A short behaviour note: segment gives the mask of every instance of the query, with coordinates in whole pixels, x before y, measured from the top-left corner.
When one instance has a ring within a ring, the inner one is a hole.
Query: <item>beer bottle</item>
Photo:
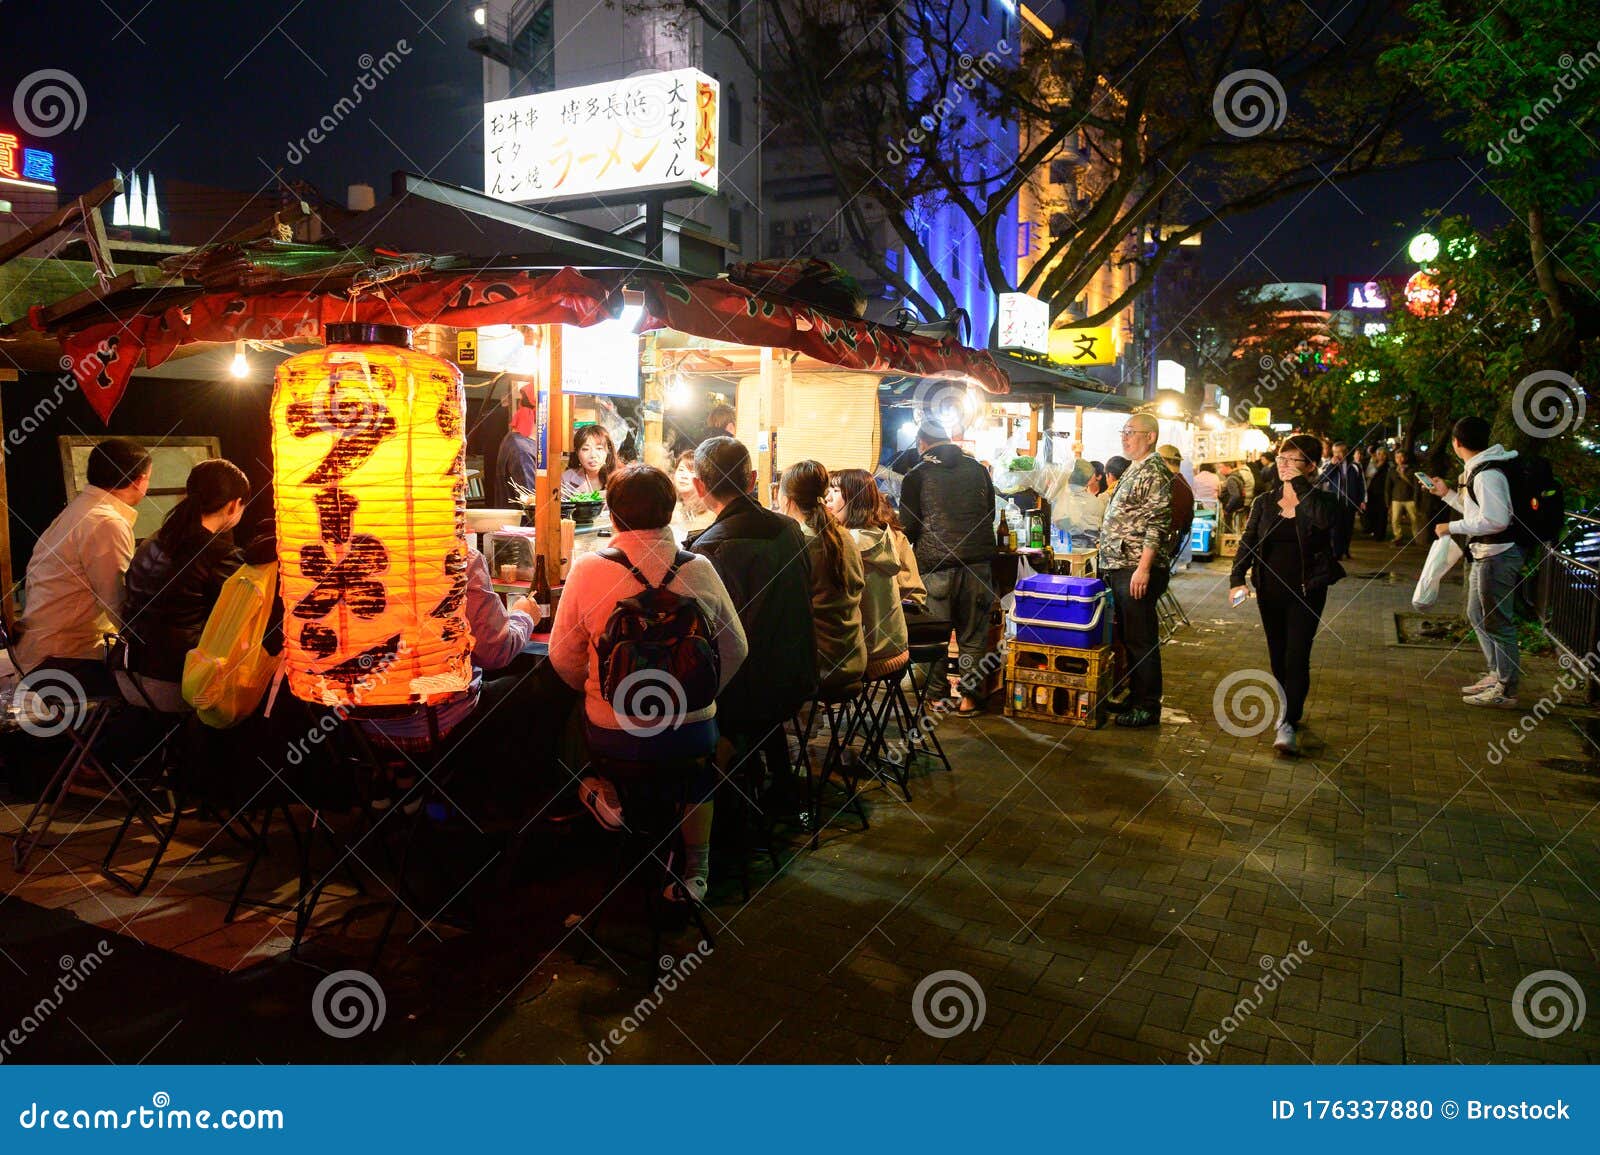
[[[542,628],[551,616],[552,591],[546,576],[546,560],[543,554],[539,554],[535,561],[535,573],[531,596],[538,612],[535,628]]]

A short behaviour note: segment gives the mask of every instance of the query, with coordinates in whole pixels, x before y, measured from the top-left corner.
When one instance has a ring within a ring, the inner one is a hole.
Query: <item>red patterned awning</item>
[[[897,372],[915,376],[966,376],[994,395],[1009,392],[1009,379],[988,352],[965,347],[953,338],[938,340],[912,335],[869,321],[838,317],[795,302],[764,296],[719,277],[687,282],[650,281],[645,287],[646,327],[669,327],[698,336],[739,344],[793,349],[824,362],[856,369]]]
[[[63,367],[71,369],[88,402],[107,421],[140,361],[152,368],[166,361],[179,346],[200,342],[317,339],[326,324],[342,322],[387,323],[411,327],[433,324],[467,328],[497,324],[567,324],[586,326],[616,315],[622,307],[619,278],[598,279],[569,267],[550,273],[430,273],[413,280],[393,282],[352,299],[341,289],[212,292],[162,310],[92,325],[62,336]],[[992,393],[1008,392],[1008,378],[988,353],[967,348],[952,339],[940,341],[910,335],[867,321],[835,317],[803,305],[762,296],[719,278],[682,282],[649,281],[645,286],[647,328],[668,326],[699,336],[751,345],[787,348],[842,367],[929,376],[967,376]]]

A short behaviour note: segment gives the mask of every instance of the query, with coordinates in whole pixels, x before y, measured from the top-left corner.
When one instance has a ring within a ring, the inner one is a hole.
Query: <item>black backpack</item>
[[[668,589],[681,567],[696,555],[679,550],[659,585],[653,586],[619,548],[599,550],[599,556],[626,568],[644,588],[640,593],[618,600],[596,642],[601,691],[619,717],[645,723],[638,736],[646,737],[680,726],[687,715],[713,705],[720,683],[720,657],[708,622],[698,602]]]
[[[1519,458],[1488,462],[1474,471],[1467,485],[1473,500],[1477,504],[1476,481],[1486,471],[1500,471],[1507,479],[1511,503],[1511,522],[1505,529],[1493,534],[1470,538],[1472,543],[1491,543],[1512,542],[1525,550],[1553,542],[1559,534],[1564,514],[1564,489],[1554,477],[1548,463],[1540,458]]]

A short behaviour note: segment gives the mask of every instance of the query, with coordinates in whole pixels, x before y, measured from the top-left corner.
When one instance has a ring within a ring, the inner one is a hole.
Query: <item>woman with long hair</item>
[[[835,690],[860,682],[867,666],[867,646],[863,629],[861,600],[866,583],[861,555],[851,538],[824,505],[830,481],[827,469],[817,461],[805,460],[790,466],[781,477],[781,511],[799,523],[810,559],[810,583],[814,631],[821,690]]]
[[[852,468],[832,475],[836,486],[828,492],[840,494],[837,515],[861,555],[865,582],[861,603],[862,622],[868,661],[865,676],[871,679],[904,667],[908,660],[907,626],[898,583],[901,571],[894,542],[893,518],[870,473]]]
[[[871,473],[858,469],[845,469],[832,474],[829,509],[853,535],[865,561],[866,547],[857,531],[883,530],[896,562],[895,584],[899,601],[920,609],[926,605],[927,594],[915,556],[914,548],[907,538],[896,514]]]
[[[617,467],[617,454],[610,435],[600,424],[589,424],[578,429],[575,434],[566,469],[561,476],[561,493],[564,500],[580,493],[604,492],[611,476]]]
[[[696,472],[693,448],[678,454],[671,477],[677,496],[677,502],[670,524],[676,538],[681,543],[708,527],[717,517],[699,496],[695,486]]]
[[[1277,483],[1254,499],[1233,565],[1230,580],[1232,604],[1241,604],[1248,591],[1245,584],[1247,572],[1251,573],[1268,646],[1271,669],[1283,695],[1283,712],[1277,720],[1274,746],[1281,754],[1299,754],[1298,733],[1310,684],[1310,654],[1330,585],[1345,575],[1336,558],[1333,535],[1340,512],[1340,500],[1328,490],[1316,488],[1315,479],[1321,460],[1321,444],[1314,436],[1298,435],[1285,439],[1276,456]]]
[[[127,667],[116,673],[125,698],[136,705],[153,705],[157,710],[177,713],[185,709],[180,690],[185,656],[196,644],[225,581],[239,568],[243,557],[233,542],[232,530],[240,522],[250,483],[241,469],[226,459],[209,459],[194,465],[186,481],[184,498],[168,513],[160,528],[135,551],[126,574],[122,637],[127,641]]]

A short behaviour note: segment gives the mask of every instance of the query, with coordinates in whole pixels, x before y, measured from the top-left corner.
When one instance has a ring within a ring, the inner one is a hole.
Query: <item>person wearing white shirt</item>
[[[1437,536],[1466,536],[1470,561],[1467,584],[1468,616],[1489,669],[1475,682],[1462,688],[1464,703],[1485,707],[1514,708],[1521,674],[1514,608],[1524,555],[1515,538],[1511,484],[1506,471],[1521,469],[1516,453],[1490,442],[1490,425],[1481,417],[1465,417],[1455,423],[1451,446],[1465,464],[1462,489],[1453,491],[1441,478],[1433,481],[1433,493],[1462,516],[1437,526]]]
[[[104,657],[105,635],[118,628],[124,597],[124,577],[134,551],[135,508],[150,487],[151,457],[144,447],[128,439],[110,438],[96,445],[89,454],[85,487],[40,536],[29,561],[25,579],[25,605],[20,634],[11,648],[19,673],[68,662],[98,662]]]

